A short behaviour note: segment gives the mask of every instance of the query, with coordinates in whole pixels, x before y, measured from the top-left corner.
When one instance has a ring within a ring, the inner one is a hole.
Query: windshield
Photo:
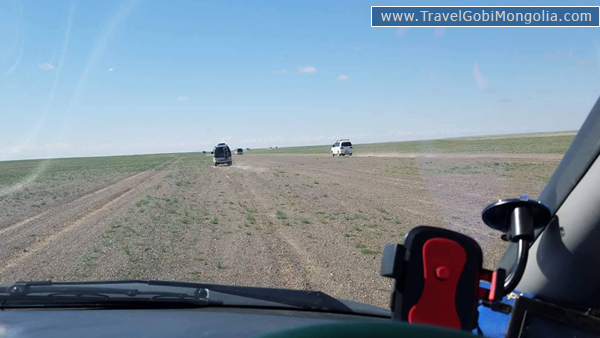
[[[400,243],[409,229],[422,224],[455,230],[475,238],[483,249],[486,268],[495,268],[507,245],[481,221],[481,209],[495,200],[526,195],[538,197],[600,93],[598,31],[593,28],[547,28],[369,27],[370,6],[381,4],[360,0],[345,2],[343,10],[333,3],[280,1],[246,6],[242,2],[168,1],[3,1],[0,9],[0,284],[34,280],[70,281],[161,280],[321,291],[331,296],[388,308],[391,282],[378,274],[382,251],[387,243]],[[235,144],[252,151],[233,157],[229,149],[218,144]]]
[[[214,151],[214,156],[217,157],[222,157],[226,156],[226,151],[224,147],[216,147]]]

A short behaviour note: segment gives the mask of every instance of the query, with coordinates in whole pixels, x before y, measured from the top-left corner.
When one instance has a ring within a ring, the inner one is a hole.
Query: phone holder
[[[392,319],[412,323],[433,325],[470,331],[477,326],[477,309],[480,300],[495,301],[500,300],[503,294],[502,283],[497,283],[504,279],[504,270],[490,271],[482,269],[482,252],[477,242],[471,238],[453,231],[434,227],[420,226],[411,230],[405,238],[403,245],[397,244],[387,245],[384,250],[381,267],[382,276],[396,279],[391,301]],[[489,281],[491,286],[490,290],[479,287],[479,280]]]
[[[529,246],[535,238],[535,230],[545,227],[551,220],[552,214],[549,208],[541,202],[531,199],[526,195],[522,195],[520,198],[500,200],[487,206],[482,213],[482,219],[487,226],[504,233],[502,239],[518,244],[518,252],[517,259],[512,270],[505,280],[504,285],[505,294],[512,292],[518,284],[524,272],[528,257]]]
[[[507,278],[504,268],[491,271],[482,268],[483,255],[478,242],[467,236],[447,229],[425,226],[416,227],[407,234],[402,245],[392,244],[386,246],[383,253],[380,275],[394,279],[395,283],[391,298],[392,319],[421,324],[433,325],[462,330],[471,331],[477,327],[478,314],[477,309],[480,303],[488,305],[498,305],[503,296],[511,292],[520,280],[526,264],[529,245],[534,237],[534,229],[545,226],[550,221],[551,211],[541,203],[524,196],[518,199],[501,200],[484,208],[482,216],[485,223],[494,229],[504,232],[503,238],[519,243],[519,257],[515,268]],[[480,281],[490,282],[490,289],[480,288]]]

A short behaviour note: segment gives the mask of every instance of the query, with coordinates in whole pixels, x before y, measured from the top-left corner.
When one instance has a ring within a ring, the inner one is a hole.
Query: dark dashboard
[[[76,309],[5,310],[0,312],[0,337],[118,337],[239,337],[258,336],[288,329],[314,325],[344,322],[388,322],[389,319],[373,317],[287,310],[269,310],[234,308],[202,309],[152,310],[102,310],[92,309],[86,310]]]

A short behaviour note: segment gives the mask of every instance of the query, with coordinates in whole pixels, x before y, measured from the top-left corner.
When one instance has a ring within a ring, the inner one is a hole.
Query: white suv
[[[342,139],[337,141],[332,145],[331,152],[332,156],[343,156],[347,155],[352,156],[353,152],[353,148],[352,143],[348,140],[350,139]]]

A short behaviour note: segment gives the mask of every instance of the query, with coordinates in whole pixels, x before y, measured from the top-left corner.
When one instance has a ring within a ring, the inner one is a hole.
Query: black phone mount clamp
[[[402,245],[398,244],[387,245],[384,249],[380,274],[385,277],[393,278],[395,283],[391,298],[392,319],[421,324],[435,325],[450,328],[472,331],[477,325],[478,314],[477,309],[480,302],[497,305],[504,295],[512,291],[520,279],[526,263],[528,246],[533,239],[534,229],[547,224],[550,219],[550,211],[541,203],[527,199],[521,198],[510,200],[501,200],[485,208],[482,216],[485,223],[491,227],[506,233],[507,238],[519,243],[524,253],[520,255],[517,266],[507,279],[504,268],[491,271],[482,268],[483,257],[481,249],[477,242],[469,237],[450,230],[435,227],[421,226],[412,229],[406,236]],[[480,281],[490,282],[490,289],[480,288]]]
[[[518,284],[524,272],[528,257],[529,246],[535,238],[535,230],[545,227],[551,220],[552,214],[549,208],[541,202],[531,199],[523,194],[520,198],[500,200],[487,206],[482,213],[482,219],[484,223],[490,227],[503,233],[502,239],[518,244],[518,250],[517,261],[513,266],[513,268],[506,278],[504,284],[504,290],[505,294],[512,292]]]

